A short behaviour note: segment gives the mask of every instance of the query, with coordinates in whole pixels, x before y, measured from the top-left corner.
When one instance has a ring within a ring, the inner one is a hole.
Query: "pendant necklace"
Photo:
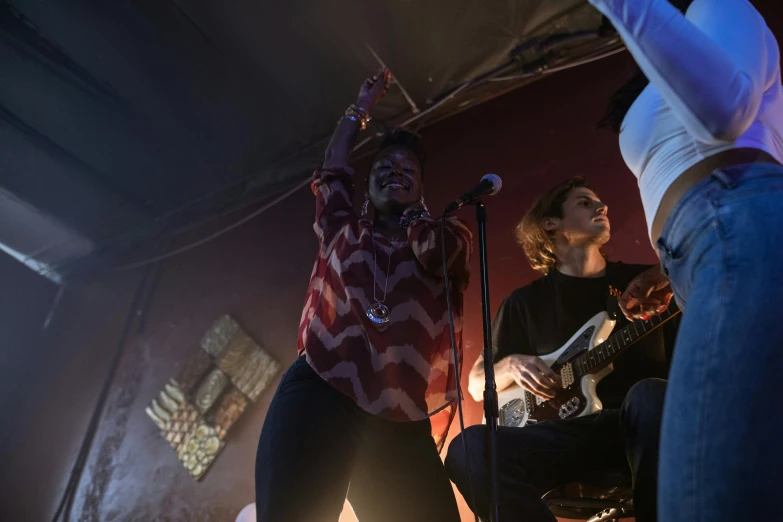
[[[374,238],[373,236],[374,262],[373,280],[373,297],[374,303],[368,307],[366,314],[370,321],[377,325],[382,325],[388,323],[390,319],[390,312],[388,308],[384,303],[387,296],[388,280],[391,263],[391,258],[393,251],[390,250],[388,266],[385,275],[385,281],[383,299],[377,299],[377,289],[378,285],[377,278],[377,251]],[[393,242],[397,240],[390,240]]]

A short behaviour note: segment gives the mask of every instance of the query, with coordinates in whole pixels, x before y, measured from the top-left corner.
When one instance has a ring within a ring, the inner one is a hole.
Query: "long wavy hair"
[[[544,230],[544,220],[549,217],[563,218],[563,205],[572,190],[579,187],[590,188],[585,177],[572,177],[549,190],[538,198],[515,228],[515,234],[517,241],[522,247],[532,267],[547,275],[556,265],[554,233]]]

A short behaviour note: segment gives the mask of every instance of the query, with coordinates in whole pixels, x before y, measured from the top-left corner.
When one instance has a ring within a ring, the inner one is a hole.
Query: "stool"
[[[633,494],[630,470],[626,469],[608,469],[585,474],[579,481],[556,487],[541,497],[556,517],[584,520],[591,522],[616,522],[622,518],[633,517]]]

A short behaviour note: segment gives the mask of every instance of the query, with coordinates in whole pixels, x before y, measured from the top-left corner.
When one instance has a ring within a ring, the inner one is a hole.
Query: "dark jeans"
[[[432,438],[430,420],[400,423],[381,419],[362,410],[351,400],[322,380],[307,363],[301,356],[286,372],[271,403],[260,437],[256,461],[256,501],[258,522],[337,522],[347,496],[360,522],[460,522],[454,493]]]
[[[631,388],[620,410],[604,410],[597,414],[564,421],[548,421],[522,428],[500,427],[497,437],[500,481],[499,494],[500,515],[503,519],[528,522],[555,522],[555,518],[541,499],[542,495],[556,486],[579,480],[586,472],[620,468],[630,466],[633,478],[635,513],[638,522],[655,522],[658,449],[660,426],[666,382],[659,379],[644,379]],[[486,475],[485,444],[486,426],[471,426],[451,443],[446,460],[447,471],[473,510],[488,521],[488,481]],[[470,480],[461,436],[467,441],[475,505],[471,501]]]

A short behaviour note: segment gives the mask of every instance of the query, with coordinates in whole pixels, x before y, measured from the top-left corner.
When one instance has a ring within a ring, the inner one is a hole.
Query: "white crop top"
[[[651,82],[631,107],[622,124],[620,136],[620,147],[625,162],[637,178],[649,230],[666,190],[678,176],[702,160],[726,149],[749,147],[762,149],[783,163],[783,91],[778,43],[761,16],[748,0],[694,0],[685,16],[666,0],[590,0],[614,25],[638,64]]]

